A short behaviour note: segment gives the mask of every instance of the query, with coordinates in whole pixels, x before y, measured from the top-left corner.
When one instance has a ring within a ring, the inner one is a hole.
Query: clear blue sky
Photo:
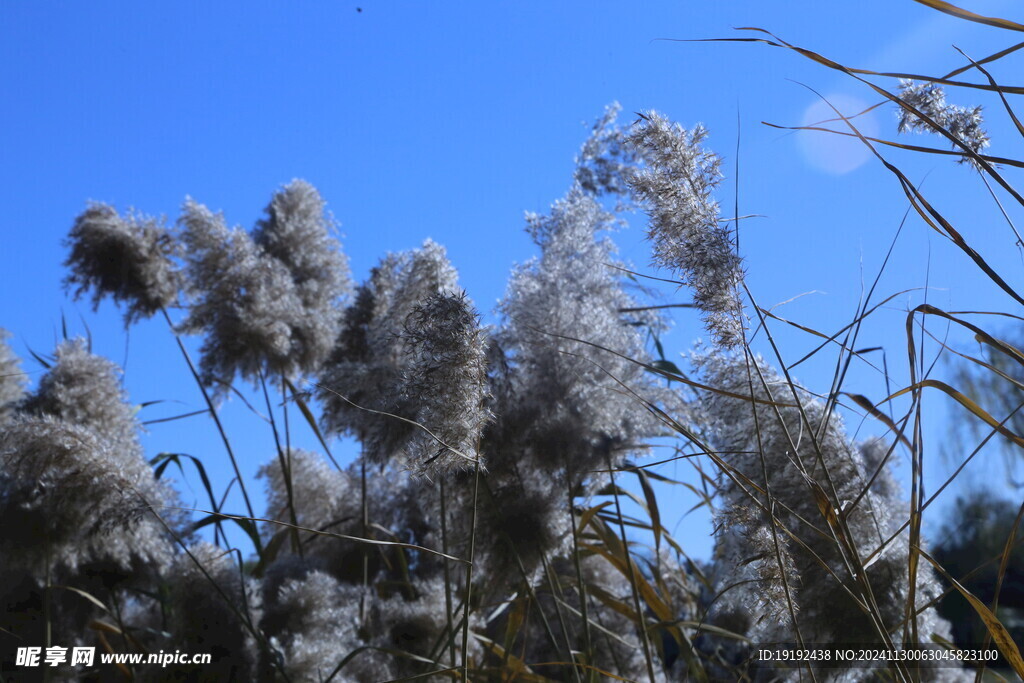
[[[724,156],[723,215],[730,215],[738,186],[740,213],[764,215],[746,222],[742,238],[751,287],[763,307],[814,291],[776,312],[821,330],[833,331],[850,321],[864,282],[870,285],[907,206],[893,178],[874,160],[858,165],[858,148],[835,149],[827,136],[776,131],[759,123],[801,124],[818,100],[801,82],[849,106],[879,101],[866,88],[786,51],[754,45],[672,42],[657,39],[735,37],[734,26],[759,26],[855,67],[939,73],[961,65],[954,43],[976,58],[1011,44],[1014,36],[951,19],[907,0],[862,3],[758,2],[332,2],[4,3],[0,10],[0,192],[3,197],[0,325],[11,331],[17,353],[52,351],[64,314],[73,333],[90,329],[97,351],[127,365],[126,382],[134,401],[168,400],[143,412],[148,420],[199,408],[200,400],[163,325],[156,320],[132,329],[127,346],[118,313],[109,304],[93,315],[86,301],[71,303],[61,288],[64,235],[90,198],[174,219],[186,194],[225,214],[231,223],[251,227],[277,187],[297,176],[316,184],[341,224],[345,248],[359,280],[385,251],[416,247],[428,236],[444,244],[477,306],[487,312],[502,294],[510,268],[533,254],[521,219],[524,211],[544,211],[570,187],[574,153],[606,103],[619,100],[627,122],[637,110],[657,109],[688,126],[702,121],[712,132],[709,144]],[[930,283],[929,302],[953,308],[1014,310],[1010,300],[982,281],[949,243],[911,218],[875,298]],[[906,168],[1011,284],[1020,284],[1022,259],[990,199],[968,169],[941,158],[915,159],[887,152]],[[194,420],[155,427],[145,441],[151,453],[172,449],[200,455],[222,483],[228,471],[210,425]],[[907,378],[903,310],[924,300],[921,292],[902,296],[864,332],[860,347],[886,346],[890,368],[899,383]],[[648,257],[640,217],[619,237],[624,257],[647,269]],[[1013,135],[994,101],[988,101],[995,154],[1013,155]],[[687,350],[701,333],[696,319],[682,317],[667,342],[673,353]],[[847,388],[878,400],[885,395],[878,374],[857,369]],[[241,439],[248,474],[273,455],[266,439]],[[834,354],[795,373],[814,388],[826,390]],[[791,362],[813,346],[807,336],[779,330],[780,344]],[[867,123],[887,137],[895,135],[895,113],[885,106]],[[684,534],[698,557],[710,552],[706,525]],[[977,12],[1007,15],[1015,6],[1007,1],[968,3]],[[1019,60],[995,67],[996,77],[1010,83],[1020,71]],[[245,413],[237,401],[228,410],[231,422],[244,432]],[[933,445],[946,435],[940,423],[930,435]],[[204,502],[196,483],[185,499]],[[944,402],[936,397],[925,405],[939,414]],[[882,431],[866,423],[861,434]],[[919,136],[910,142],[942,144]],[[679,510],[694,502],[679,496]]]

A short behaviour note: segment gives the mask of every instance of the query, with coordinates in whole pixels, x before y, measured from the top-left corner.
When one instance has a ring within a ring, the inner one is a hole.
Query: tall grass
[[[124,306],[127,323],[160,314],[174,335],[203,334],[197,365],[180,338],[183,363],[221,437],[236,478],[212,482],[202,459],[178,454],[143,460],[137,413],[120,387],[116,368],[76,340],[61,344],[37,386],[27,391],[10,348],[0,345],[0,543],[7,558],[0,569],[6,612],[0,619],[5,681],[33,676],[11,662],[16,645],[93,645],[106,652],[209,651],[214,664],[53,670],[52,676],[162,680],[371,681],[964,680],[985,674],[986,662],[946,667],[896,660],[874,669],[764,663],[754,655],[769,644],[957,650],[950,629],[934,606],[953,591],[982,619],[1005,675],[1024,674],[1019,647],[995,616],[999,595],[985,605],[931,555],[922,534],[924,512],[960,472],[926,498],[923,475],[926,393],[941,391],[992,434],[1024,446],[1012,423],[934,375],[922,352],[927,320],[940,319],[969,330],[990,355],[961,357],[1023,389],[1005,364],[1024,364],[1024,353],[986,329],[987,314],[952,312],[923,303],[905,315],[907,384],[875,400],[845,388],[851,364],[864,358],[860,330],[881,306],[874,281],[849,324],[834,333],[787,321],[761,306],[746,284],[745,269],[766,268],[758,254],[739,255],[739,219],[724,220],[715,197],[723,176],[704,129],[687,130],[654,111],[623,127],[611,107],[581,149],[569,191],[546,215],[528,215],[527,228],[539,254],[515,269],[494,326],[484,327],[442,246],[428,240],[420,249],[384,256],[365,281],[353,287],[323,199],[309,183],[293,181],[275,194],[254,231],[228,228],[224,217],[187,198],[176,227],[95,204],[78,217],[69,237],[68,284],[97,303],[108,296]],[[946,139],[952,150],[862,136],[855,112],[835,112],[840,129],[806,128],[855,138],[868,147],[903,191],[913,211],[1017,303],[1023,297],[885,154],[888,148],[957,157],[997,195],[1024,204],[1003,171],[1024,162],[987,155],[980,109],[947,105],[940,87],[997,92],[1009,118],[1024,133],[1007,97],[1021,90],[999,86],[986,69],[1024,42],[935,78],[852,69],[758,29],[756,36],[734,39],[790,50],[855,79],[901,113],[900,129],[927,131]],[[275,457],[261,469],[267,508],[260,517],[217,409],[230,394],[259,405]],[[690,560],[684,540],[673,537],[658,490],[685,486],[716,521],[715,556],[708,562]],[[825,392],[811,393],[790,374],[795,362],[775,339],[784,324],[821,340],[812,355],[835,351],[833,379]],[[660,339],[671,306],[698,308],[711,338],[684,369],[666,359]],[[618,261],[609,235],[625,210],[645,209],[657,276]],[[200,476],[210,509],[185,511],[162,477],[171,464]],[[846,433],[844,414],[876,419],[881,437],[855,441]],[[660,303],[649,295],[659,281],[690,288],[692,299]],[[352,438],[361,450],[354,462],[341,467],[330,451],[336,437]],[[670,481],[658,467],[676,459],[693,465],[695,483]],[[924,1],[963,19],[1019,31],[1023,26]],[[909,498],[891,473],[897,451],[912,462]],[[1000,583],[1017,543],[1011,533],[998,556],[977,559],[997,564]],[[651,458],[653,442],[668,436],[676,446],[672,459]],[[245,515],[222,503],[231,487],[239,486]],[[324,453],[297,448],[297,430],[308,431]],[[230,545],[226,525],[240,526],[249,541],[243,548]],[[979,83],[957,78],[974,70]]]

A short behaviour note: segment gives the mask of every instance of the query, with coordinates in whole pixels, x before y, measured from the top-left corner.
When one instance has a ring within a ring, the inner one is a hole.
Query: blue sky
[[[174,219],[186,194],[226,214],[230,223],[251,227],[278,186],[298,176],[316,184],[342,226],[344,247],[360,280],[385,252],[416,247],[428,236],[445,245],[466,289],[485,313],[502,295],[509,270],[534,252],[523,228],[523,211],[544,211],[569,188],[574,154],[606,104],[619,100],[627,123],[635,111],[656,109],[689,127],[700,121],[712,131],[708,144],[724,156],[723,215],[731,215],[738,189],[739,214],[759,214],[745,223],[741,239],[751,288],[761,306],[770,307],[809,292],[775,312],[831,333],[850,321],[862,291],[878,270],[908,204],[890,174],[855,145],[836,148],[830,135],[779,132],[761,121],[795,126],[813,119],[818,98],[803,83],[851,110],[880,100],[863,86],[787,51],[757,45],[662,41],[741,36],[733,27],[758,26],[852,66],[939,74],[963,63],[952,44],[976,58],[1011,44],[1012,35],[954,20],[912,2],[814,3],[720,2],[394,3],[355,2],[5,3],[0,8],[0,132],[3,246],[0,254],[1,322],[19,355],[52,350],[64,315],[73,333],[91,332],[96,350],[126,365],[126,383],[134,401],[167,400],[144,411],[145,420],[197,409],[201,401],[162,322],[145,322],[125,335],[117,310],[69,301],[61,287],[64,235],[90,198]],[[1011,300],[981,279],[954,246],[912,217],[902,232],[875,299],[929,283],[928,302],[954,309],[1014,310]],[[885,153],[904,168],[994,266],[1017,286],[1024,261],[985,189],[970,170],[946,159]],[[151,453],[172,449],[199,455],[222,483],[228,471],[210,425],[196,420],[155,426],[145,440]],[[905,311],[927,296],[921,291],[899,296],[865,329],[860,347],[883,346],[897,383],[906,379]],[[249,474],[273,455],[266,439],[251,438],[245,409],[236,401],[227,408]],[[995,102],[955,92],[953,102],[988,106],[994,153],[1012,156],[1013,133]],[[639,216],[617,237],[624,257],[646,270],[650,259]],[[665,344],[673,355],[689,349],[701,332],[697,318],[681,316]],[[823,354],[794,373],[815,389],[826,390],[835,356]],[[886,391],[876,371],[856,366],[847,388],[880,400]],[[775,327],[789,362],[815,346],[807,335]],[[945,401],[929,397],[936,472],[947,465],[938,455]],[[698,557],[710,553],[706,521],[683,534]],[[894,137],[895,113],[887,105],[863,125]],[[1009,14],[1011,2],[970,2],[980,13]],[[1012,82],[1019,60],[993,67],[1001,82]],[[680,495],[673,504],[683,511],[695,502]],[[878,425],[865,423],[860,434],[881,433]],[[192,500],[202,503],[202,490],[193,482]],[[28,359],[25,366],[36,378],[40,368]],[[945,146],[921,136],[909,142]]]

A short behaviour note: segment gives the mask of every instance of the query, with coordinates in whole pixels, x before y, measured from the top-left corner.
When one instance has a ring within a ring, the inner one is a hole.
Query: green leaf
[[[663,373],[667,373],[677,375],[681,378],[683,375],[682,371],[671,361],[663,359],[652,361],[650,365]]]

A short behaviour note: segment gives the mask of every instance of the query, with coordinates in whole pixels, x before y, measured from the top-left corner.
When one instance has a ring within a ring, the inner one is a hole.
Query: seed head
[[[720,590],[732,585],[720,610],[748,616],[749,633],[765,640],[793,640],[793,622],[787,618],[750,623],[749,615],[790,613],[789,605],[777,602],[785,596],[780,581],[786,577],[802,637],[809,642],[852,643],[880,642],[878,627],[857,604],[850,592],[867,602],[873,600],[884,625],[900,624],[909,593],[908,558],[910,537],[903,531],[866,570],[871,596],[849,568],[866,562],[899,528],[909,514],[886,470],[868,487],[881,460],[876,446],[866,461],[864,451],[847,438],[842,418],[799,386],[795,390],[763,360],[712,353],[695,358],[707,385],[746,399],[711,392],[703,403],[712,443],[729,468],[720,475],[719,486],[722,503],[715,549],[725,570],[719,578]],[[918,567],[918,608],[938,594],[935,574],[930,569]],[[922,639],[930,639],[932,632],[948,635],[948,624],[928,610],[919,623]]]
[[[65,281],[67,288],[75,287],[75,298],[91,290],[94,309],[106,295],[126,306],[125,319],[126,324],[153,314],[176,303],[182,279],[174,261],[180,254],[180,249],[164,225],[155,219],[133,214],[123,218],[108,204],[92,203],[76,220],[65,243],[71,251],[64,265],[71,270]]]
[[[283,263],[269,256],[241,228],[228,229],[222,216],[189,199],[185,204],[180,222],[186,250],[187,270],[192,301],[188,316],[181,326],[182,331],[206,334],[202,349],[201,369],[204,382],[222,395],[236,374],[255,383],[264,374],[295,376],[312,360],[303,335],[310,322],[304,318],[304,307],[289,272]]]
[[[408,342],[404,334],[406,320],[419,304],[435,294],[455,292],[458,275],[447,259],[444,248],[428,239],[420,249],[386,256],[373,271],[369,280],[358,288],[353,304],[346,310],[337,344],[321,375],[318,394],[324,405],[323,423],[328,432],[352,434],[363,443],[365,456],[376,462],[384,463],[403,448],[413,433],[413,425],[391,415],[413,420],[418,409],[418,399],[404,389],[405,378],[413,354],[407,350]]]
[[[518,446],[511,449],[498,448],[515,459],[528,458],[532,467],[570,472],[573,481],[587,476],[590,471],[607,468],[607,457],[619,458],[626,451],[640,448],[642,440],[658,432],[657,422],[629,390],[644,394],[653,386],[641,368],[629,360],[646,356],[641,336],[620,311],[639,306],[622,286],[612,243],[601,234],[612,227],[613,217],[602,210],[596,200],[576,185],[565,198],[554,204],[549,216],[527,215],[527,230],[541,249],[541,256],[515,269],[506,295],[499,307],[506,320],[497,334],[498,344],[510,354],[510,387],[499,395],[502,404],[495,407],[497,418],[494,433],[508,435]]]
[[[988,135],[983,128],[982,106],[970,108],[946,103],[945,90],[937,84],[928,82],[916,83],[912,80],[900,79],[899,96],[907,104],[919,111],[959,140],[975,153],[979,154],[990,144]],[[902,133],[910,131],[921,132],[937,132],[933,125],[906,108],[901,106],[899,110],[899,120],[898,131]],[[970,160],[967,156],[963,156],[961,162]]]
[[[742,263],[728,230],[720,223],[718,205],[712,194],[721,177],[719,156],[703,147],[708,132],[699,125],[689,131],[654,112],[648,112],[637,125],[628,139],[646,163],[646,168],[631,175],[629,182],[636,199],[647,205],[650,222],[648,235],[653,245],[653,259],[656,265],[675,271],[693,290],[694,303],[702,312],[705,324],[716,343],[727,349],[742,344],[743,307],[738,288],[744,277]]]
[[[452,469],[468,469],[479,456],[477,451],[482,431],[489,417],[485,404],[487,399],[486,337],[479,324],[478,317],[463,293],[434,294],[416,307],[406,321],[405,342],[409,359],[406,372],[405,391],[418,405],[416,421],[425,428],[416,430],[407,448],[411,465],[418,470],[429,472],[442,472]]]

